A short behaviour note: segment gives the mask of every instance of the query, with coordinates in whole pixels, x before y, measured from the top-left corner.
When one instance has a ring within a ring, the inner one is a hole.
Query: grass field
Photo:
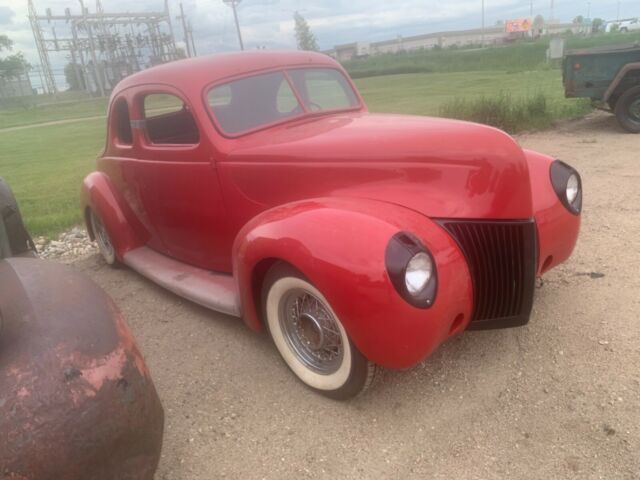
[[[360,78],[355,80],[371,111],[437,116],[444,114],[466,118],[474,118],[473,108],[484,108],[490,112],[506,104],[520,105],[525,118],[514,130],[528,127],[546,127],[555,120],[580,116],[590,109],[585,101],[564,99],[560,70],[545,64],[544,57],[547,41],[535,43],[481,50],[420,52],[414,54],[388,55],[350,63],[346,66]],[[28,227],[34,235],[52,236],[81,221],[78,198],[82,178],[94,168],[96,157],[103,145],[105,131],[103,119],[86,120],[81,122],[2,132],[2,128],[61,120],[105,115],[107,99],[94,99],[72,94],[64,94],[56,99],[42,97],[0,105],[0,173],[11,185],[18,198]],[[568,46],[577,47],[608,43],[629,43],[638,35],[609,35],[590,39],[571,39]],[[539,105],[538,99],[543,99],[545,110],[542,118],[528,119],[526,115]],[[391,73],[406,70],[408,64],[417,72],[371,76],[366,72]]]
[[[43,235],[52,236],[71,226],[80,222],[79,199],[80,186],[84,176],[92,170],[95,164],[95,158],[103,145],[105,128],[103,120],[90,120],[84,122],[0,133],[0,175],[9,182],[17,198],[28,228],[33,235]]]
[[[555,118],[559,119],[577,116],[585,112],[583,102],[565,99],[562,86],[561,72],[557,70],[541,70],[528,72],[508,73],[493,71],[465,72],[422,74],[404,74],[364,78],[355,80],[371,111],[401,113],[423,115],[439,115],[443,106],[455,98],[461,98],[471,100],[494,95],[498,92],[507,92],[514,98],[527,98],[541,93],[545,95]]]
[[[98,98],[94,99],[88,98],[70,99],[63,95],[61,101],[57,101],[49,96],[49,102],[42,104],[35,104],[31,102],[15,103],[0,108],[0,129],[3,128],[55,121],[69,119],[101,115],[105,113],[107,102],[107,98]]]

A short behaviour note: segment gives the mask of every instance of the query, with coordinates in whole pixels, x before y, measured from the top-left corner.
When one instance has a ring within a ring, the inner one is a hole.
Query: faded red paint
[[[110,299],[87,278],[62,266],[39,260],[14,258],[0,261],[0,309],[3,315],[3,328],[0,337],[0,478],[32,480],[152,480],[162,445],[163,411],[146,366],[126,324]]]

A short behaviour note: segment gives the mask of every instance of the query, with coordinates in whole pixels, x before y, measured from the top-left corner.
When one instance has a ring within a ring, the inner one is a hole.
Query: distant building
[[[384,54],[415,51],[425,49],[478,46],[484,44],[488,46],[502,44],[522,38],[524,34],[507,33],[504,25],[483,29],[475,29],[455,31],[439,32],[407,37],[399,36],[395,39],[376,42],[357,42],[335,46],[334,48],[325,52],[339,61],[346,61],[356,58]],[[533,36],[563,34],[569,31],[576,33],[581,33],[581,25],[553,23],[545,26],[544,30],[531,30],[528,35]]]
[[[14,78],[6,79],[0,79],[0,100],[11,98],[21,97],[33,95],[34,91],[28,75],[27,74],[23,74]]]

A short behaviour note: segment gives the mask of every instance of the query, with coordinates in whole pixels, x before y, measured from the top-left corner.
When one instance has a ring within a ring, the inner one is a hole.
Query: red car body
[[[204,270],[229,279],[224,294],[233,298],[231,307],[203,299],[206,293],[187,295],[190,299],[241,317],[252,329],[260,330],[263,324],[260,300],[263,277],[274,262],[283,261],[295,267],[323,293],[359,350],[371,361],[389,368],[406,368],[418,363],[449,337],[465,330],[470,325],[497,327],[527,323],[530,314],[535,277],[569,258],[578,237],[580,214],[566,207],[550,173],[555,159],[523,149],[506,133],[486,126],[442,119],[370,113],[342,66],[327,56],[306,52],[267,53],[259,52],[197,58],[164,65],[128,77],[118,85],[111,98],[107,144],[94,172],[85,179],[81,198],[92,236],[91,211],[103,220],[118,259],[180,294],[191,288],[158,272],[161,258],[184,266],[185,275]],[[244,132],[225,133],[206,97],[211,87],[251,76],[306,68],[332,69],[345,77],[357,100],[347,108],[317,112],[308,109],[293,118],[268,123]],[[398,293],[385,263],[385,252],[393,235],[408,231],[430,250],[437,270],[437,296],[430,308],[416,308]],[[157,145],[150,141],[142,98],[154,92],[178,96],[192,116],[199,134],[198,143]],[[118,137],[117,103],[127,104],[133,135],[125,146]],[[146,261],[140,261],[141,248],[146,251]]]

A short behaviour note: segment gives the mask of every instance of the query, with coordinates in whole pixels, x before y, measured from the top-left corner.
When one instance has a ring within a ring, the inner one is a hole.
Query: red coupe
[[[390,368],[410,368],[452,336],[470,328],[498,328],[527,324],[532,308],[535,278],[570,257],[578,236],[582,201],[581,180],[576,170],[561,161],[521,148],[509,135],[490,127],[457,121],[411,116],[371,114],[344,69],[328,56],[305,52],[256,52],[196,58],[167,64],[130,76],[117,86],[110,101],[106,147],[94,171],[84,181],[82,198],[87,227],[108,264],[123,263],[175,293],[214,310],[242,318],[251,329],[267,328],[287,365],[309,387],[334,398],[348,398],[370,385],[376,364]]]

